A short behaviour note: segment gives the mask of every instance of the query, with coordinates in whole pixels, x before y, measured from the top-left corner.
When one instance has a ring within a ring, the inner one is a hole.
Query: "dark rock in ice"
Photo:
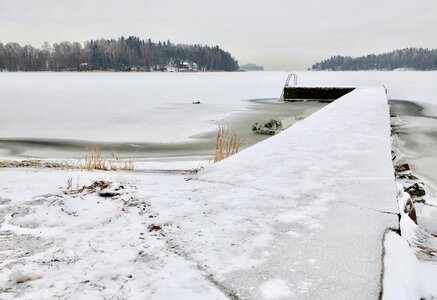
[[[159,225],[152,224],[148,226],[148,228],[149,232],[158,231],[162,230],[162,227]]]
[[[426,194],[424,188],[417,183],[414,183],[414,184],[404,189],[404,191],[411,195],[409,196],[416,197],[420,197],[425,195]]]
[[[277,133],[278,131],[282,130],[282,122],[273,119],[263,124],[255,123],[252,127],[252,132],[256,133],[257,134],[269,135],[273,135]]]
[[[404,213],[406,213],[417,225],[417,217],[415,208],[412,200],[409,198],[406,203],[404,209]]]
[[[119,196],[120,194],[119,192],[110,190],[101,190],[103,191],[99,191],[98,194],[101,197],[107,198],[112,197]]]
[[[419,180],[419,178],[414,175],[410,174],[409,176],[408,174],[408,178],[411,180]]]
[[[398,173],[401,173],[405,172],[410,171],[410,168],[408,164],[404,164],[400,165],[396,165],[395,167],[395,171]]]

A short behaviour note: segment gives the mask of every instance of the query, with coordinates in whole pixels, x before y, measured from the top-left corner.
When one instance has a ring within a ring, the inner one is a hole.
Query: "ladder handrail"
[[[284,101],[284,89],[287,87],[289,87],[289,84],[291,77],[294,77],[294,80],[293,85],[296,86],[297,86],[297,74],[293,73],[290,73],[288,76],[283,89],[282,93],[280,97],[280,101]]]
[[[285,84],[284,87],[288,87],[289,86],[289,82],[292,76],[293,78],[294,76],[294,86],[298,85],[297,84],[297,74],[293,73],[290,73],[288,76]]]

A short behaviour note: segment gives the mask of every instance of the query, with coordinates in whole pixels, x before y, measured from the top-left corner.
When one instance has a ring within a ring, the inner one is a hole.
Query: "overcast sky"
[[[45,41],[52,43],[66,40],[82,42],[89,39],[102,38],[112,38],[133,35],[154,40],[170,40],[175,43],[192,43],[218,45],[231,53],[242,63],[252,62],[262,65],[271,70],[295,70],[308,68],[315,62],[336,54],[357,56],[372,53],[379,53],[405,47],[420,47],[437,48],[437,0],[255,0],[74,0],[0,0],[0,41],[4,43],[14,41],[24,44],[39,46]]]

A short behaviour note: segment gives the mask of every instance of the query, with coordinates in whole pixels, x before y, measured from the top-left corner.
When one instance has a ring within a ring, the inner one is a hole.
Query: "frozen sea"
[[[325,105],[317,103],[279,103],[278,99],[288,72],[241,72],[237,73],[0,73],[0,158],[59,158],[82,157],[85,147],[95,145],[108,153],[114,150],[122,157],[151,158],[198,156],[207,157],[212,153],[217,123],[224,122],[237,131],[242,139],[243,149],[267,137],[253,135],[250,130],[251,124],[273,118],[280,119],[287,125],[291,125],[297,117],[309,115]],[[389,99],[413,101],[424,104],[430,114],[437,113],[437,72],[296,72],[300,85],[387,86]],[[191,104],[198,99],[201,105]]]
[[[200,155],[208,155],[212,152],[217,124],[223,122],[228,123],[231,129],[239,129],[244,148],[265,138],[251,134],[251,125],[256,122],[265,121],[271,118],[278,118],[292,123],[294,117],[308,115],[325,105],[317,103],[279,105],[278,99],[287,73],[277,72],[272,73],[75,73],[0,73],[0,155],[4,157],[20,157],[65,158],[81,156],[80,152],[87,146],[97,145],[100,149],[110,151],[115,150],[119,156],[128,156],[137,158]],[[197,100],[201,101],[200,105],[191,104]]]

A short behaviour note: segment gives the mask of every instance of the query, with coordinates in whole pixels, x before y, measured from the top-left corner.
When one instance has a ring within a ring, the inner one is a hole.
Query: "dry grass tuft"
[[[238,152],[240,147],[240,142],[237,134],[235,130],[231,131],[223,124],[218,124],[218,130],[216,138],[214,157],[214,162],[218,162]]]
[[[81,187],[79,187],[78,183],[75,189],[72,188],[72,178],[71,178],[67,181],[67,185],[64,191],[64,194],[72,195],[79,194],[90,194],[101,191],[110,187],[112,183],[108,181],[102,180],[97,180],[93,181],[88,185],[84,185]]]
[[[101,153],[99,149],[94,146],[90,148],[86,148],[85,157],[83,162],[78,166],[82,169],[87,170],[105,170],[105,171],[109,170],[107,163],[104,159],[101,158]]]
[[[85,170],[97,170],[110,171],[108,170],[114,171],[118,170],[129,171],[134,171],[134,165],[131,160],[127,161],[120,161],[115,152],[111,152],[111,159],[106,159],[102,158],[101,151],[95,146],[90,148],[86,148],[85,158],[84,158],[83,162],[79,163],[79,168]]]
[[[66,183],[66,190],[68,191],[72,189],[72,185],[73,179],[71,178],[69,178]]]
[[[109,166],[110,170],[117,170],[132,171],[134,170],[134,166],[133,161],[130,160],[126,161],[120,161],[115,151],[112,151],[111,154],[111,159],[107,160],[109,161]]]
[[[29,160],[15,161],[1,160],[0,163],[0,168],[42,168],[57,169],[61,169],[70,170],[74,168],[74,166],[65,161],[61,162],[54,162],[38,160]]]
[[[129,160],[130,161],[126,161],[122,162],[118,168],[118,170],[128,171],[132,171],[134,170],[134,166],[133,161]]]

